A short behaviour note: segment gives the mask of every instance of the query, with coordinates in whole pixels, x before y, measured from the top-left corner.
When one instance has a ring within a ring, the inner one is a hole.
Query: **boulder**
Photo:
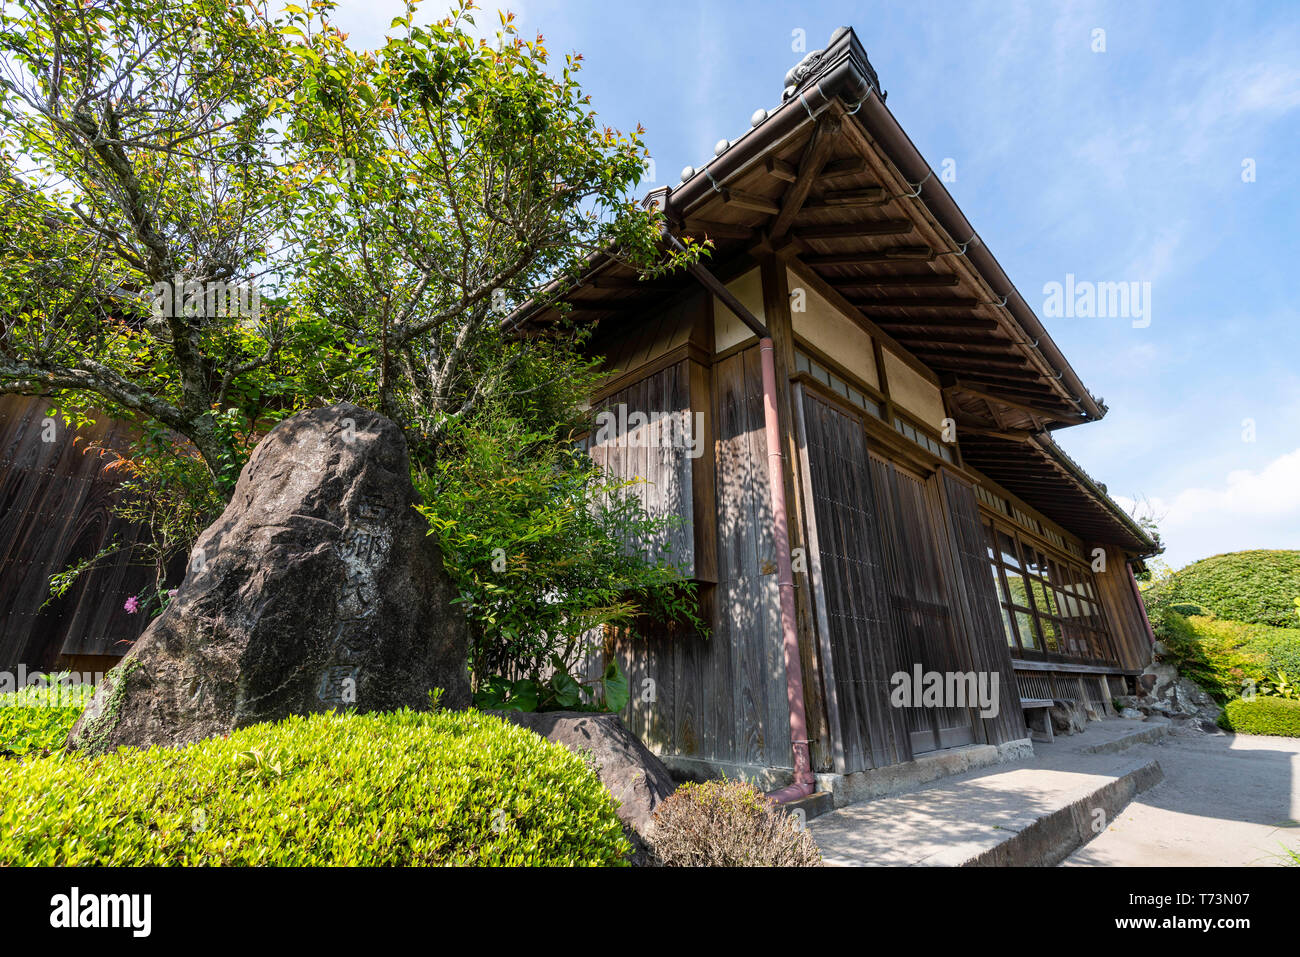
[[[508,710],[499,715],[581,755],[595,767],[600,780],[620,803],[618,814],[633,839],[640,859],[645,849],[639,839],[650,832],[654,810],[677,788],[666,766],[627,728],[617,714],[582,712],[549,712],[529,713]]]
[[[1119,715],[1120,718],[1131,720],[1145,720],[1146,716],[1143,712],[1135,708],[1125,707],[1120,710]]]
[[[1167,660],[1159,659],[1151,663],[1139,681],[1144,693],[1138,699],[1135,707],[1147,714],[1171,718],[1191,718],[1195,721],[1179,722],[1179,726],[1202,727],[1201,722],[1215,722],[1222,712],[1221,708],[1206,691],[1189,679],[1181,676],[1174,665]]]
[[[1079,733],[1085,730],[1088,722],[1087,711],[1083,705],[1072,699],[1054,699],[1053,705],[1049,712],[1054,732],[1058,734],[1069,735]]]
[[[200,535],[176,596],[102,683],[69,738],[69,747],[97,752],[122,746],[179,745],[294,714],[355,709],[362,711],[430,708],[430,691],[441,688],[441,705],[461,709],[471,701],[466,666],[468,635],[463,616],[451,602],[456,595],[424,518],[413,508],[419,500],[410,480],[407,447],[400,428],[384,417],[347,403],[301,413],[277,425],[254,450],[221,517]]]

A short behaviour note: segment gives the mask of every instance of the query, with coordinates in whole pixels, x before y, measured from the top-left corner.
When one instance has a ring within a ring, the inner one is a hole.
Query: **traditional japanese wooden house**
[[[515,321],[545,326],[563,313],[599,323],[591,345],[609,371],[593,407],[625,407],[616,428],[589,440],[591,453],[617,475],[647,479],[640,491],[648,511],[681,516],[684,529],[671,548],[700,586],[712,631],[709,637],[667,633],[639,640],[610,637],[603,654],[616,656],[631,679],[633,695],[624,717],[642,739],[685,773],[743,775],[772,788],[789,782],[806,739],[815,771],[848,774],[907,762],[924,753],[975,744],[1011,745],[1027,739],[1025,704],[1070,697],[1103,714],[1149,660],[1151,639],[1131,568],[1159,547],[1053,440],[1054,431],[1101,419],[1106,407],[1092,395],[894,118],[858,37],[843,27],[788,74],[780,106],[755,113],[745,136],[718,144],[715,159],[646,199],[664,211],[671,235],[711,239],[715,249],[705,268],[644,282],[612,258],[598,257],[560,306],[525,305]],[[991,716],[970,707],[892,707],[892,678],[919,667],[927,672],[997,674],[1001,704]],[[761,344],[772,342],[773,390],[764,390]],[[790,567],[793,609],[783,624],[782,565]],[[699,445],[662,440],[685,429]],[[797,639],[796,668],[783,649]]]

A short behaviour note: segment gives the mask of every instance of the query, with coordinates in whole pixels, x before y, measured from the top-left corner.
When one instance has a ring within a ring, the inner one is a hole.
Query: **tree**
[[[501,387],[522,350],[503,363],[502,320],[515,303],[559,293],[597,250],[649,270],[665,270],[694,255],[660,257],[658,215],[639,208],[626,197],[644,173],[644,149],[637,133],[627,137],[599,124],[576,80],[582,57],[570,55],[556,77],[548,74],[549,56],[542,37],[526,42],[516,34],[512,15],[502,13],[494,44],[474,37],[470,3],[428,27],[415,24],[412,5],[391,24],[397,34],[376,52],[355,52],[329,23],[300,11],[286,31],[303,39],[291,49],[305,80],[291,99],[296,160],[329,188],[310,191],[310,207],[299,223],[308,266],[302,294],[312,310],[329,315],[350,341],[367,343],[374,355],[373,404],[404,427],[421,456],[429,456],[445,426]]]
[[[0,80],[0,113],[7,131],[0,152],[4,245],[0,285],[7,311],[0,346],[0,392],[51,393],[73,409],[95,407],[159,422],[191,441],[219,482],[229,486],[243,461],[238,451],[268,408],[261,383],[283,374],[283,349],[291,336],[311,328],[255,308],[252,287],[276,262],[275,238],[288,219],[292,194],[276,164],[279,143],[268,102],[286,83],[284,46],[275,24],[246,7],[233,9],[219,0],[134,0],[69,4],[54,0],[24,0],[0,16],[0,47],[7,56]],[[228,309],[228,291],[242,292],[242,308]]]
[[[330,19],[333,3],[289,4],[282,18],[221,0],[21,0],[0,18],[0,113],[7,129],[0,151],[1,292],[8,310],[0,336],[0,391],[51,394],[66,407],[137,415],[172,429],[197,449],[223,491],[232,487],[248,450],[268,424],[312,401],[348,398],[386,413],[405,427],[417,457],[434,455],[442,422],[464,413],[501,381],[502,314],[556,274],[569,276],[599,247],[648,267],[676,262],[658,257],[658,219],[624,198],[641,174],[643,148],[637,138],[599,127],[576,82],[577,56],[552,78],[543,42],[522,43],[506,16],[495,48],[474,38],[468,4],[430,27],[415,24],[413,3],[392,25],[399,34],[376,52],[353,51]],[[251,288],[264,278],[274,293],[256,297]]]

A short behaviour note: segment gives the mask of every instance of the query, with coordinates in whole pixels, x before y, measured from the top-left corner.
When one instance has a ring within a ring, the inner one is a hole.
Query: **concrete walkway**
[[[1068,860],[1068,864],[1210,864],[1281,863],[1279,840],[1300,847],[1300,829],[1282,826],[1300,817],[1300,740],[1206,735],[1150,722],[1110,720],[1091,724],[1085,733],[1035,745],[1034,758],[960,774],[907,793],[851,805],[809,821],[808,827],[828,864],[846,866],[899,865],[1046,865]]]
[[[1164,772],[1164,781],[1136,798],[1100,835],[1066,859],[1066,866],[1270,866],[1286,862],[1284,847],[1300,852],[1300,739],[1243,735],[1205,736],[1187,730],[1169,734],[1160,746],[1147,749],[1156,754]]]

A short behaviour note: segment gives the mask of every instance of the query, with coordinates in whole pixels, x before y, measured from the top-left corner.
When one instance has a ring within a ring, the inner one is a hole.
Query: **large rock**
[[[501,716],[581,755],[593,763],[600,780],[620,803],[618,816],[638,836],[649,834],[654,811],[676,788],[667,768],[622,722],[617,715],[585,712],[552,712],[526,713],[513,711],[499,712]],[[638,857],[644,848],[638,847]]]
[[[277,425],[254,451],[222,516],[199,537],[179,593],[102,684],[69,738],[69,747],[100,751],[123,745],[178,745],[292,714],[342,710],[428,709],[431,689],[442,689],[441,704],[454,708],[467,707],[470,697],[466,668],[467,632],[463,617],[450,602],[456,596],[424,519],[413,509],[418,500],[410,480],[407,447],[400,429],[390,420],[347,403],[301,413]]]
[[[1198,728],[1213,727],[1223,710],[1206,691],[1189,679],[1181,676],[1173,664],[1161,656],[1156,656],[1138,682],[1143,693],[1139,695],[1134,706],[1146,714],[1175,719],[1189,719],[1177,721],[1177,725]]]
[[[1055,734],[1070,735],[1080,733],[1086,730],[1089,718],[1086,706],[1073,699],[1054,699],[1052,708],[1048,710]]]

